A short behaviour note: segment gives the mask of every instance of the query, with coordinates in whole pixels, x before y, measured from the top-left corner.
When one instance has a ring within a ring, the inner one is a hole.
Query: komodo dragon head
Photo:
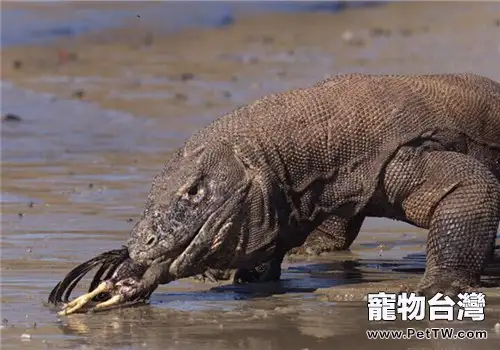
[[[269,210],[268,201],[264,199],[263,185],[254,172],[230,145],[220,139],[205,146],[196,146],[180,149],[153,182],[142,217],[133,230],[128,244],[129,254],[135,262],[157,266],[157,274],[161,274],[160,283],[202,273],[208,268],[226,269],[247,266],[252,267],[255,262],[265,260],[274,248],[275,238],[270,229]]]

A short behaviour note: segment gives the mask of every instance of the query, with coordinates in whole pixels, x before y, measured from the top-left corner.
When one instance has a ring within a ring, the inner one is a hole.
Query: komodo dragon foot
[[[192,279],[206,283],[218,283],[221,281],[226,281],[230,280],[232,275],[234,274],[235,270],[225,270],[208,268],[204,273],[197,275],[193,276]]]
[[[273,260],[259,265],[251,269],[237,269],[225,270],[208,268],[203,274],[193,276],[193,279],[207,283],[219,283],[222,281],[231,281],[236,284],[262,282],[276,281],[280,279],[281,271],[281,265],[282,259],[277,260]]]

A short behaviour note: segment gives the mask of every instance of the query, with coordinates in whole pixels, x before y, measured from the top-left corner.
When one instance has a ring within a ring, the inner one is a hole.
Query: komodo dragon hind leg
[[[401,149],[393,160],[388,164],[384,176],[384,189],[389,201],[401,206],[409,222],[429,230],[427,242],[427,264],[425,273],[415,292],[430,297],[439,292],[455,297],[460,293],[477,287],[484,268],[493,255],[496,232],[500,221],[500,185],[490,169],[480,161],[461,153],[444,151],[428,151],[406,147]]]

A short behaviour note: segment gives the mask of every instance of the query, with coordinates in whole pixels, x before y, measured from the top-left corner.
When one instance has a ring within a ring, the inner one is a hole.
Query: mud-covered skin
[[[441,291],[453,295],[476,285],[488,259],[492,256],[494,241],[500,219],[500,85],[490,79],[470,74],[454,74],[411,76],[383,76],[351,74],[330,78],[311,87],[268,96],[224,116],[188,139],[153,182],[143,217],[134,228],[128,247],[131,257],[139,263],[151,264],[154,259],[175,259],[159,273],[158,283],[218,270],[237,269],[237,281],[279,279],[279,266],[284,256],[296,247],[310,253],[348,248],[357,235],[364,217],[373,216],[397,219],[429,230],[426,271],[418,288],[423,295]]]

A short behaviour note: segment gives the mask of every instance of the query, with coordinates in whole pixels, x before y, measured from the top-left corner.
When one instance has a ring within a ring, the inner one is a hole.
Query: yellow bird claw
[[[105,281],[100,284],[96,289],[75,299],[64,306],[62,311],[58,312],[58,315],[62,316],[71,314],[79,310],[91,301],[96,296],[104,292],[111,292],[114,287],[113,283],[109,282],[110,281]],[[107,301],[97,305],[103,304],[107,304],[104,306],[108,306],[110,301],[113,301],[113,305],[120,301],[115,298],[117,297],[122,298],[119,296],[115,296]],[[98,308],[104,307],[103,305]]]

